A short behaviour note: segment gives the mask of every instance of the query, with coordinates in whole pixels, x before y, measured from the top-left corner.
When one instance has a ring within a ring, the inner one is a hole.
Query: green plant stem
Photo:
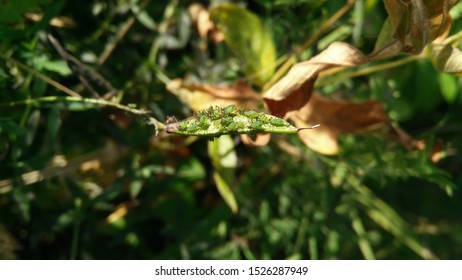
[[[302,49],[304,50],[310,47],[313,43],[317,41],[320,36],[330,28],[331,28],[333,24],[337,21],[344,15],[352,8],[356,1],[357,0],[348,0],[348,2],[330,18],[322,24],[318,31],[312,36],[303,44]]]
[[[82,200],[78,198],[74,201],[75,206],[74,211],[74,221],[72,237],[70,254],[70,258],[71,260],[75,260],[77,256],[78,251],[79,237],[82,214]]]
[[[461,31],[444,40],[445,43],[448,44],[453,44],[458,43],[456,42],[462,39],[462,31]]]
[[[352,8],[356,1],[357,0],[349,0],[346,4],[326,21],[322,24],[318,31],[305,41],[301,47],[299,52],[303,51],[310,47],[313,43],[317,41],[320,36],[326,32],[329,28]],[[277,63],[282,65],[271,78],[268,82],[266,82],[263,88],[263,92],[265,92],[289,71],[290,67],[294,65],[298,61],[297,58],[300,54],[296,52],[296,53],[289,55],[284,55],[277,59]]]
[[[0,107],[8,107],[26,105],[32,105],[37,106],[43,103],[50,103],[65,102],[70,103],[75,102],[79,103],[92,104],[116,108],[136,115],[142,116],[147,118],[148,123],[156,126],[156,130],[160,131],[165,129],[165,125],[161,122],[154,118],[149,115],[149,111],[142,110],[133,108],[117,103],[100,99],[84,98],[78,97],[45,96],[47,97],[42,97],[33,99],[29,99],[25,100],[8,102],[4,103],[0,103]]]
[[[2,57],[8,62],[16,64],[18,67],[33,74],[33,75],[46,82],[69,95],[75,97],[82,97],[77,93],[57,82],[51,79],[43,74],[28,66],[10,57]]]
[[[151,65],[156,65],[156,60],[158,52],[160,48],[160,42],[158,38],[167,32],[169,21],[174,15],[174,14],[179,2],[179,0],[174,0],[169,2],[169,3],[165,9],[163,18],[162,22],[158,24],[158,28],[159,36],[153,41],[148,57],[148,63]]]
[[[367,234],[364,227],[363,223],[360,217],[356,211],[353,211],[352,216],[352,226],[358,237],[358,241],[357,242],[361,251],[363,255],[366,260],[372,260],[376,259],[375,256],[372,246],[367,238]]]
[[[357,70],[352,72],[345,73],[341,75],[324,79],[318,80],[315,85],[315,87],[320,87],[343,80],[370,74],[375,72],[382,71],[387,69],[394,68],[423,58],[425,57],[418,55],[413,56],[407,56],[402,59],[377,65],[375,65]],[[330,75],[335,72],[342,70],[344,68],[335,68],[331,71],[326,71],[321,73],[320,77]]]

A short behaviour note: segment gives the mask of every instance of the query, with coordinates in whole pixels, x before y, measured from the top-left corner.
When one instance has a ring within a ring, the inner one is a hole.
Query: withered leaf
[[[217,106],[224,107],[233,104],[238,107],[242,107],[250,109],[256,109],[259,103],[260,97],[246,82],[240,80],[231,85],[225,85],[221,86],[217,85],[206,85],[187,83],[180,79],[173,80],[167,85],[167,89],[176,95],[183,102],[195,111],[198,111],[213,106]]]
[[[450,9],[457,4],[458,0],[384,0],[389,17],[388,21],[384,24],[375,49],[371,57],[384,57],[401,52],[411,53],[415,54],[420,53],[425,46],[441,36],[445,36],[450,28],[451,24],[451,19],[449,13]]]
[[[265,103],[272,114],[281,117],[285,117],[290,113],[296,111],[306,104],[310,98],[313,88],[314,83],[320,72],[336,66],[344,66],[348,67],[360,65],[367,62],[366,57],[357,49],[349,44],[338,42],[334,42],[325,50],[316,56],[307,61],[296,64],[290,70],[284,77],[275,84],[263,95]]]
[[[317,123],[321,127],[307,131],[300,131],[299,135],[301,139],[308,147],[317,152],[328,155],[332,155],[339,152],[339,148],[337,140],[340,135],[350,133],[359,133],[374,130],[391,123],[382,105],[376,101],[368,101],[361,103],[354,103],[343,101],[332,100],[321,96],[319,94],[313,93],[311,100],[296,113],[290,117],[298,127],[307,127]]]
[[[427,142],[420,140],[416,140],[398,127],[394,126],[385,111],[381,103],[374,101],[367,101],[360,103],[355,103],[344,101],[333,100],[323,97],[314,92],[311,100],[295,114],[290,117],[298,127],[308,127],[313,124],[320,124],[318,128],[309,131],[305,130],[300,131],[299,135],[302,141],[311,149],[319,153],[327,155],[334,155],[339,152],[338,137],[344,134],[352,134],[372,132],[380,130],[388,139],[399,142],[403,146],[408,149],[413,149],[422,150],[426,149]],[[440,160],[442,156],[443,145],[440,141],[436,141],[430,151],[429,156],[433,162]]]
[[[438,71],[448,73],[453,73],[462,74],[462,53],[459,49],[455,48],[448,44],[431,44],[431,56],[432,62],[434,66]]]
[[[256,147],[260,146],[264,146],[268,144],[271,138],[271,134],[267,133],[258,133],[260,134],[252,135],[244,134],[240,135],[242,141],[245,145],[250,146],[254,146]]]

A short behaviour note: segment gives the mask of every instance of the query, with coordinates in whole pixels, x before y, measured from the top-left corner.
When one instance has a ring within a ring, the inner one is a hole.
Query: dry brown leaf
[[[387,49],[392,45],[394,49],[398,44],[402,52],[415,53],[420,53],[425,46],[439,37],[443,37],[448,34],[451,24],[451,19],[449,13],[450,9],[457,4],[458,0],[384,0],[391,24],[390,26],[384,26],[387,30],[384,31],[389,34],[388,40],[381,43],[379,48],[376,48],[372,56],[376,57],[382,54],[391,53]]]
[[[426,140],[418,140],[414,139],[401,129],[397,127],[392,127],[392,132],[391,130],[390,136],[395,137],[398,142],[402,144],[405,148],[410,149],[414,149],[422,151],[426,149],[428,144]],[[444,144],[441,140],[437,139],[434,141],[429,153],[430,160],[435,163],[441,160],[445,156],[444,149]]]
[[[332,155],[339,152],[339,148],[337,140],[340,135],[350,133],[359,133],[374,130],[390,123],[389,119],[382,105],[376,101],[368,101],[361,103],[353,103],[328,99],[317,94],[313,93],[311,100],[296,113],[290,117],[298,127],[308,127],[314,124],[320,124],[318,128],[311,130],[300,131],[299,135],[302,140],[308,147],[317,152],[328,155]]]
[[[329,155],[333,155],[339,153],[338,137],[343,134],[353,134],[370,132],[380,130],[389,139],[398,142],[406,148],[410,149],[425,150],[427,143],[422,140],[416,140],[401,129],[392,124],[381,103],[374,101],[367,101],[360,103],[333,100],[323,97],[314,92],[310,101],[295,114],[294,113],[291,117],[297,127],[308,127],[314,124],[318,124],[321,126],[312,130],[303,130],[299,132],[300,139],[311,149],[319,153]],[[430,158],[433,162],[439,161],[443,155],[443,142],[436,140],[429,154]]]
[[[242,107],[252,109],[257,109],[261,97],[244,81],[238,81],[231,85],[222,86],[212,85],[205,85],[185,83],[180,78],[172,81],[167,85],[168,90],[177,95],[180,100],[190,106],[195,112],[209,107],[210,106],[218,106],[223,107],[232,104],[236,105],[238,107]]]
[[[75,28],[77,25],[73,19],[65,16],[59,16],[52,18],[49,22],[50,25],[55,27],[58,28]],[[41,21],[43,17],[43,13],[27,13],[23,16],[27,19],[32,21],[37,22]]]
[[[430,51],[431,49],[431,56],[432,62],[436,69],[441,72],[457,74],[462,74],[462,51],[450,45],[446,44],[431,44]]]
[[[290,70],[284,77],[275,84],[263,95],[265,103],[272,114],[281,117],[286,117],[290,113],[298,110],[307,103],[310,98],[315,80],[320,72],[333,67],[342,66],[348,67],[360,65],[367,62],[366,57],[357,49],[349,44],[338,42],[334,42],[325,50],[316,56],[307,61],[296,64]]]
[[[204,39],[210,38],[213,42],[217,43],[224,40],[224,34],[220,31],[218,29],[211,19],[210,20],[210,15],[209,11],[200,4],[195,3],[191,5],[188,9],[190,15],[196,25],[198,32],[199,36]]]
[[[245,145],[252,146],[256,146],[256,147],[260,146],[264,146],[268,144],[271,138],[271,135],[267,133],[259,133],[261,134],[252,135],[244,134],[240,135],[242,141]]]

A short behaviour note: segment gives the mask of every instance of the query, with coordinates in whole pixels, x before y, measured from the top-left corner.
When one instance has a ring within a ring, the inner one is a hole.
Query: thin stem
[[[368,67],[360,69],[334,77],[328,78],[322,80],[318,80],[315,85],[315,87],[321,87],[338,81],[356,77],[370,74],[376,72],[396,67],[418,60],[422,59],[424,57],[416,55],[418,56],[408,56],[398,60]],[[320,74],[320,77],[331,75],[335,73],[344,69],[343,66],[339,68],[335,68],[328,71],[325,71]]]
[[[160,36],[167,32],[169,21],[173,16],[178,5],[179,1],[180,0],[174,0],[169,3],[165,9],[163,18],[162,22],[158,24],[158,30],[159,36]],[[157,55],[160,48],[160,42],[157,37],[153,42],[148,56],[148,61],[151,66],[156,64]]]
[[[70,258],[71,260],[75,260],[77,256],[78,250],[79,238],[82,210],[81,212],[82,206],[82,200],[78,198],[74,201],[75,206],[74,211],[74,221],[72,237],[70,254]]]
[[[310,47],[313,43],[317,41],[320,36],[324,33],[337,21],[352,8],[356,1],[357,0],[350,0],[339,10],[335,14],[322,24],[318,31],[307,40],[302,46],[301,50],[305,50]],[[289,71],[290,67],[296,63],[298,54],[294,53],[295,54],[281,56],[277,61],[281,61],[282,65],[268,82],[264,85],[263,92],[267,90],[280,79],[283,75]]]
[[[459,32],[455,34],[450,37],[446,38],[444,41],[445,44],[453,44],[460,40],[461,38],[462,40],[462,31]]]
[[[357,0],[348,0],[348,2],[330,18],[322,24],[318,31],[312,36],[302,45],[302,49],[306,49],[311,46],[314,42],[316,42],[321,35],[327,30],[337,21],[344,15],[352,8],[356,1]]]
[[[138,14],[133,14],[132,16],[127,19],[125,23],[123,23],[116,34],[115,39],[107,44],[105,48],[101,54],[100,55],[97,61],[97,64],[102,66],[107,59],[112,53],[125,36],[136,21],[137,15]],[[139,5],[139,9],[141,10],[145,8],[149,1],[149,0],[143,2]]]
[[[51,79],[43,74],[28,66],[10,57],[2,57],[6,60],[11,63],[15,64],[20,68],[31,73],[37,77],[53,86],[71,96],[76,97],[80,97],[82,96],[77,93],[57,82]]]
[[[156,130],[160,131],[165,129],[165,125],[161,122],[151,116],[149,116],[150,112],[148,111],[133,108],[120,104],[109,101],[98,99],[75,97],[67,97],[51,96],[42,97],[33,99],[29,99],[25,100],[8,102],[4,103],[0,103],[0,107],[7,107],[25,105],[33,105],[37,106],[43,103],[48,103],[67,102],[71,103],[74,102],[78,102],[88,104],[93,104],[110,107],[116,108],[136,115],[142,116],[147,118],[147,122],[152,125],[156,126]]]

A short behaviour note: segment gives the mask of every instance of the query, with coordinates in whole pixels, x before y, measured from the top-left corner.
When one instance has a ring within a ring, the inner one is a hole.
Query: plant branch
[[[370,74],[376,72],[400,66],[423,58],[424,56],[416,55],[414,56],[407,56],[401,59],[381,64],[359,69],[355,71],[342,74],[338,76],[323,79],[316,82],[315,87],[321,87],[338,81],[356,77]],[[344,69],[344,67],[338,67],[321,73],[320,77],[331,75],[335,73]]]
[[[346,4],[331,17],[326,21],[322,24],[318,31],[307,40],[302,46],[302,50],[309,48],[313,43],[317,41],[320,36],[327,30],[337,21],[344,15],[352,8],[356,1],[357,0],[348,0]]]
[[[26,65],[10,57],[2,57],[7,61],[15,64],[20,68],[31,73],[40,79],[53,86],[69,95],[73,97],[80,97],[82,96],[70,89],[55,81],[51,79],[45,75]]]
[[[165,130],[165,125],[161,122],[151,116],[150,115],[150,111],[132,108],[121,104],[108,101],[102,99],[98,99],[75,97],[46,96],[38,98],[25,100],[8,102],[4,103],[0,103],[0,107],[8,107],[26,105],[33,105],[37,106],[43,103],[57,103],[61,102],[70,103],[77,103],[92,104],[110,107],[116,108],[139,116],[145,117],[148,124],[152,124],[156,127],[156,131]]]
[[[338,10],[335,14],[322,24],[318,31],[307,40],[302,46],[301,50],[305,50],[308,48],[324,33],[338,20],[352,8],[356,1],[357,0],[349,0],[340,10]],[[294,65],[297,61],[297,56],[300,54],[296,52],[290,55],[285,55],[281,56],[278,60],[278,64],[283,64],[263,87],[263,93],[267,90],[281,78],[284,74],[288,72],[292,65]]]

